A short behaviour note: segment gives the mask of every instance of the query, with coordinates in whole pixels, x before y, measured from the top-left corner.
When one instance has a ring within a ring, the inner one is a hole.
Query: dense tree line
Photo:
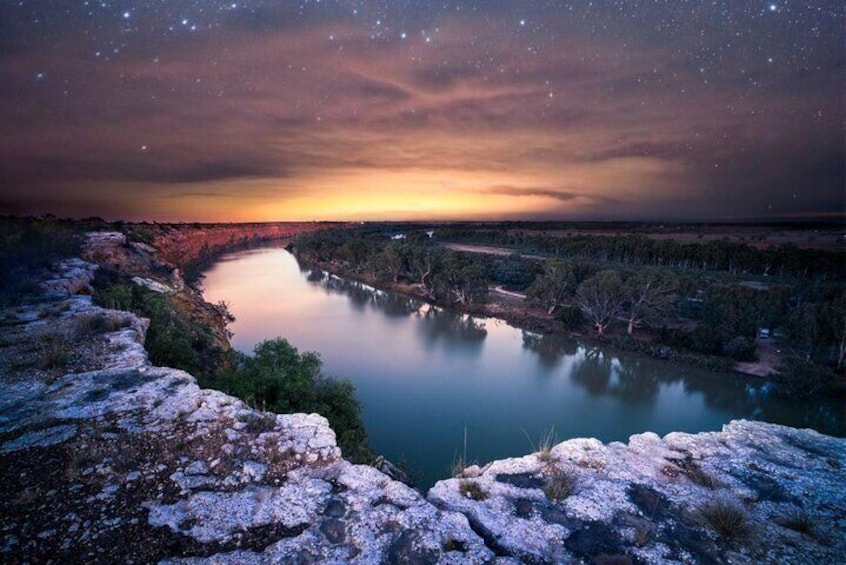
[[[499,229],[445,228],[438,230],[438,239],[445,241],[504,247],[527,253],[547,255],[564,259],[637,266],[653,266],[702,271],[725,271],[735,275],[742,274],[835,280],[843,277],[846,253],[798,248],[794,244],[760,249],[747,244],[722,240],[713,240],[702,243],[683,243],[670,239],[660,240],[637,234],[597,236],[580,234],[563,237],[539,234],[525,234]]]
[[[721,242],[691,246],[649,240],[639,236],[553,238],[542,236],[530,237],[551,246],[557,241],[556,256],[543,261],[514,255],[500,256],[452,251],[438,244],[444,239],[441,229],[433,239],[424,231],[407,232],[399,239],[392,230],[366,229],[330,230],[300,236],[295,247],[300,258],[375,284],[405,284],[429,299],[470,308],[485,301],[490,287],[497,286],[526,293],[527,303],[571,329],[589,328],[603,336],[612,328],[615,334],[634,337],[645,328],[658,343],[699,354],[719,356],[740,360],[754,360],[759,329],[777,330],[788,340],[791,357],[843,371],[846,354],[846,293],[842,289],[842,273],[837,276],[806,258],[800,270],[791,250],[779,249],[770,254],[745,246],[746,255],[728,259],[738,245]],[[734,268],[742,264],[749,266],[768,257],[770,261],[764,271],[798,272],[798,277],[751,277]],[[491,239],[487,230],[477,237],[471,232],[455,238],[455,232],[447,231],[447,239],[503,245],[502,233]],[[670,249],[675,255],[659,258],[658,251]]]
[[[425,297],[448,304],[460,304],[464,306],[472,306],[484,301],[493,275],[494,263],[485,255],[461,253],[445,249],[435,244],[425,232],[415,232],[402,239],[389,239],[380,232],[370,233],[345,230],[326,230],[299,236],[295,247],[298,255],[307,262],[344,264],[346,274],[357,275],[373,282],[397,282],[402,279],[418,287]]]

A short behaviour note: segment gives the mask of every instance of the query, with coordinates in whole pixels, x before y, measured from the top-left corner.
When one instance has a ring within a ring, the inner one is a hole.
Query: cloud
[[[485,193],[511,196],[518,197],[539,197],[551,199],[566,203],[581,200],[585,200],[593,203],[602,204],[618,204],[617,200],[613,198],[551,188],[533,187],[523,187],[504,185],[490,187],[484,191]]]
[[[114,212],[137,214],[156,197],[157,213],[193,219],[232,212],[230,194],[242,201],[242,215],[266,209],[281,214],[317,213],[341,218],[348,209],[364,214],[369,202],[385,216],[414,203],[406,215],[448,216],[447,203],[469,214],[459,200],[490,196],[481,212],[497,218],[512,214],[590,217],[764,215],[770,210],[825,210],[843,204],[842,54],[813,54],[826,76],[767,71],[764,63],[739,75],[731,59],[707,76],[678,53],[678,37],[663,42],[619,29],[601,41],[583,29],[535,36],[507,32],[503,22],[488,17],[429,15],[431,43],[417,32],[400,41],[396,22],[391,34],[373,39],[373,27],[354,22],[346,9],[329,7],[320,15],[299,18],[293,8],[265,8],[253,13],[239,11],[217,31],[162,40],[156,33],[139,31],[140,40],[109,61],[94,60],[91,41],[70,33],[57,34],[50,45],[26,44],[16,34],[16,46],[0,56],[1,131],[8,132],[0,141],[3,186],[17,208],[40,209],[65,198]],[[460,192],[429,207],[417,194],[443,183]],[[389,188],[394,199],[391,209],[378,204]],[[33,69],[45,69],[47,80],[33,81]],[[108,198],[108,186],[120,187],[120,197]],[[566,29],[555,19],[544,23],[548,29]],[[335,200],[319,201],[335,185]],[[204,208],[203,198],[219,204]]]

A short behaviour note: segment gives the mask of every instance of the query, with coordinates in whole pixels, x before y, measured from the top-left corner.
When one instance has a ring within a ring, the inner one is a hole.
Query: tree
[[[427,296],[431,298],[434,296],[435,288],[433,278],[436,266],[439,261],[439,253],[437,249],[428,245],[426,246],[414,246],[410,259],[410,266],[413,273],[419,282]]]
[[[237,361],[232,369],[217,376],[213,382],[213,386],[238,397],[259,408],[279,413],[303,412],[307,413],[316,412],[326,417],[336,434],[344,455],[358,462],[369,462],[372,456],[361,414],[361,407],[355,396],[354,386],[347,380],[326,377],[322,372],[322,363],[318,355],[312,352],[301,353],[286,340],[278,338],[260,343],[255,347],[253,356],[236,354]]]
[[[470,305],[480,301],[485,297],[488,289],[488,279],[485,267],[479,259],[454,252],[446,252],[441,262],[439,270],[434,278],[435,290],[441,299],[447,301],[455,301],[464,305]]]
[[[386,245],[379,255],[380,261],[383,262],[391,277],[392,283],[397,283],[400,275],[405,266],[407,253],[407,247],[405,244],[393,241]]]
[[[576,295],[576,302],[579,307],[594,326],[599,334],[603,334],[609,323],[622,313],[624,301],[623,283],[618,272],[614,270],[603,270],[585,281],[580,285]]]
[[[626,316],[628,320],[627,334],[632,336],[634,328],[638,327],[643,323],[653,323],[664,318],[672,307],[676,299],[676,292],[679,286],[679,281],[673,274],[665,270],[656,268],[643,268],[626,281],[625,290],[627,302],[626,307]]]
[[[805,362],[810,362],[820,345],[820,341],[819,337],[821,332],[820,323],[821,318],[820,309],[815,303],[806,303],[799,306],[793,311],[788,319],[789,330],[795,349],[795,354]]]
[[[823,325],[829,338],[835,344],[835,360],[837,369],[842,369],[846,363],[846,291],[842,291],[837,298],[826,305],[823,312]]]
[[[530,303],[544,307],[548,315],[552,315],[556,309],[572,291],[575,284],[575,279],[572,267],[567,263],[557,259],[550,259],[545,264],[544,273],[537,277],[527,291],[527,298]]]

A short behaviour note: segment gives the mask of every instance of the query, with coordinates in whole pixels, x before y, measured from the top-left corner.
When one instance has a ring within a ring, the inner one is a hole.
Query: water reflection
[[[285,250],[267,249],[228,256],[205,274],[205,297],[212,302],[226,299],[236,317],[233,344],[242,351],[250,351],[258,341],[282,335],[302,350],[320,351],[328,373],[350,377],[364,406],[364,417],[375,449],[395,461],[404,460],[422,476],[423,487],[444,476],[455,453],[461,453],[464,428],[469,434],[468,456],[483,463],[492,459],[521,455],[532,449],[523,430],[535,437],[554,426],[559,438],[594,437],[604,441],[626,440],[633,433],[716,430],[731,419],[744,417],[812,428],[837,436],[846,433],[842,403],[836,399],[790,400],[771,396],[762,380],[706,372],[603,347],[586,346],[575,340],[518,330],[496,320],[461,315],[410,297],[389,293],[302,266]]]
[[[301,266],[301,270],[306,276],[306,280],[321,287],[328,292],[346,297],[354,308],[360,311],[370,308],[389,318],[405,318],[413,316],[422,321],[417,327],[420,336],[428,349],[436,345],[459,348],[467,352],[480,350],[482,342],[487,334],[486,319],[481,319],[465,314],[460,314],[428,303],[416,298],[379,290],[367,284],[342,278],[319,270],[312,270]]]
[[[351,305],[360,311],[369,306],[389,317],[406,317],[418,311],[426,303],[414,298],[378,290],[371,286],[360,282],[344,279],[322,271],[301,266],[301,270],[305,275],[308,282],[318,285],[329,293],[340,295],[349,299]]]

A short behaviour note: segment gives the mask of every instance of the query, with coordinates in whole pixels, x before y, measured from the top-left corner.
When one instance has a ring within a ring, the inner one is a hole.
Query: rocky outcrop
[[[373,468],[345,462],[326,419],[316,414],[265,414],[228,395],[199,388],[191,374],[150,365],[143,347],[146,322],[128,313],[93,306],[90,286],[97,264],[73,259],[60,264],[58,276],[45,283],[42,302],[4,312],[0,353],[0,484],[0,559],[5,562],[326,563],[833,563],[846,554],[845,441],[813,432],[754,422],[732,422],[720,433],[633,436],[628,444],[573,439],[536,454],[465,469],[463,477],[441,481],[425,496]],[[129,274],[178,291],[168,268],[157,272],[149,252],[112,234],[90,238],[85,257],[138,270]]]
[[[429,491],[428,499],[440,508],[465,513],[474,528],[496,551],[533,563],[590,562],[600,556],[608,563],[824,563],[837,562],[846,553],[846,516],[843,511],[846,506],[846,442],[814,432],[758,422],[733,421],[720,432],[695,434],[673,433],[661,438],[651,433],[632,436],[628,444],[614,443],[606,445],[594,439],[577,439],[560,443],[547,451],[467,469],[464,477],[439,482]]]

